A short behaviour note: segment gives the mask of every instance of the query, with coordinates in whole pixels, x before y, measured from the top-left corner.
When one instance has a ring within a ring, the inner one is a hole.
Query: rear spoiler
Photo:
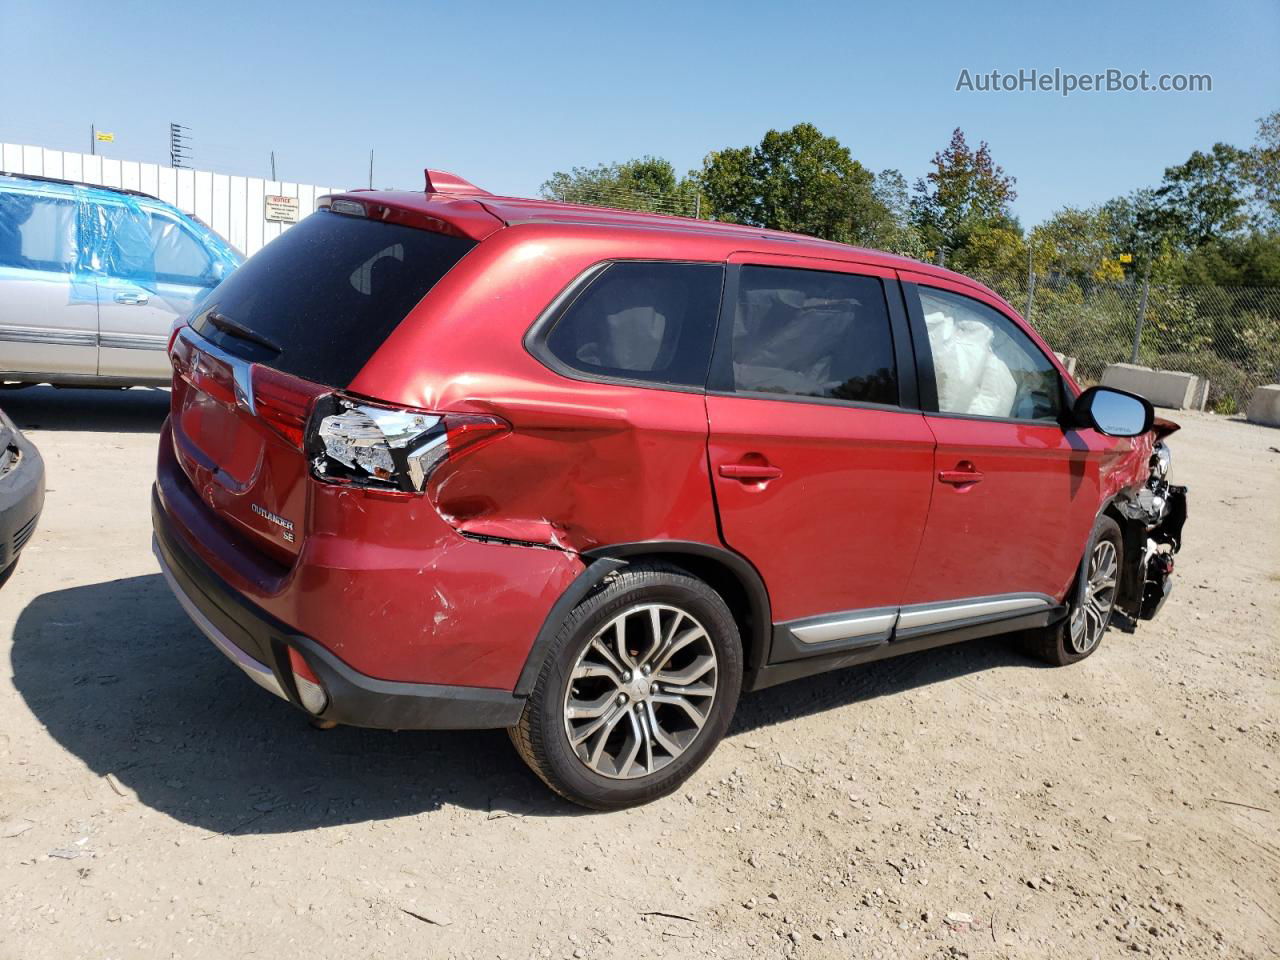
[[[426,168],[424,172],[426,193],[438,193],[465,196],[492,196],[491,193],[450,172]]]

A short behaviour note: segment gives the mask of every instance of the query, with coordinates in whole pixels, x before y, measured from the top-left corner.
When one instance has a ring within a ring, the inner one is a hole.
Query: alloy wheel
[[[1107,626],[1114,603],[1118,578],[1118,554],[1114,543],[1109,539],[1100,539],[1096,544],[1090,557],[1085,590],[1084,602],[1073,609],[1070,620],[1068,642],[1072,653],[1081,655],[1089,652],[1098,645]]]
[[[571,673],[564,700],[564,729],[577,758],[592,772],[614,779],[634,779],[658,772],[686,752],[699,735],[710,716],[717,691],[719,672],[715,650],[706,628],[688,613],[670,604],[646,603],[627,608],[600,628],[586,644]]]

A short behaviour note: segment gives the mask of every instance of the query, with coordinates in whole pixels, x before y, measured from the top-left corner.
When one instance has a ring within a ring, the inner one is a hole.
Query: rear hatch
[[[219,286],[186,328],[180,328],[171,350],[175,368],[172,421],[176,457],[202,500],[253,546],[284,565],[296,558],[304,542],[309,467],[302,440],[307,408],[316,397],[347,386],[392,331],[438,281],[476,244],[465,236],[322,209],[271,242]],[[347,210],[364,211],[360,202],[344,201]]]

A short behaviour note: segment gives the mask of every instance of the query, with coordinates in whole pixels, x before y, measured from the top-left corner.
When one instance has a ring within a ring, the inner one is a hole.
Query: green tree
[[[635,210],[692,215],[696,210],[697,187],[691,180],[678,178],[671,163],[665,159],[646,156],[618,163],[600,164],[594,167],[574,167],[569,172],[558,171],[542,184],[540,192],[543,197],[564,202],[588,204]]]
[[[1244,173],[1252,189],[1254,208],[1254,222],[1262,229],[1280,230],[1280,111],[1275,111],[1258,121],[1258,134],[1257,141],[1245,157],[1243,163]]]
[[[704,160],[702,169],[694,174],[706,198],[710,214],[720,220],[812,235],[841,242],[876,245],[886,238],[893,218],[874,191],[874,178],[837,139],[825,135],[812,124],[801,123],[785,131],[769,130],[758,145],[712,151]]]
[[[1125,197],[1111,203],[1087,208],[1063,207],[1032,231],[1031,242],[1035,252],[1035,269],[1055,272],[1076,281],[1117,281],[1125,278],[1122,255],[1134,256],[1134,244],[1126,229],[1132,215]]]
[[[1015,179],[994,162],[988,143],[980,142],[976,150],[970,148],[961,129],[956,128],[946,149],[934,155],[931,172],[915,183],[915,194],[911,202],[912,221],[930,249],[949,251],[958,266],[974,258],[965,256],[965,248],[974,242],[985,248],[1007,250],[1011,245],[1010,233],[1020,235],[1021,231],[1011,212],[1011,203],[1016,198]]]
[[[895,169],[887,169],[874,176],[873,193],[885,210],[887,218],[877,232],[878,236],[869,245],[897,254],[923,260],[927,252],[924,239],[911,221],[909,188],[906,179],[901,172]]]
[[[1238,231],[1246,225],[1245,209],[1248,199],[1244,152],[1228,144],[1215,143],[1209,152],[1195,151],[1185,163],[1166,168],[1161,186],[1154,193],[1155,205],[1140,218],[1140,227],[1151,236],[1166,238],[1176,249],[1189,250],[1202,246],[1220,236]]]
[[[1224,236],[1198,247],[1176,263],[1174,281],[1190,285],[1217,285],[1259,287],[1280,287],[1280,232],[1251,231],[1245,234]]]

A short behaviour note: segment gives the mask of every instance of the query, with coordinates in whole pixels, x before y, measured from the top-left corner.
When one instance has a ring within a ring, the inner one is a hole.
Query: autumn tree
[[[1011,211],[1011,205],[1016,196],[1015,179],[994,162],[988,143],[980,142],[976,150],[969,146],[962,129],[956,128],[947,148],[934,155],[929,174],[916,181],[911,205],[912,221],[931,250],[949,251],[956,266],[971,268],[980,267],[995,268],[1003,264],[982,261],[976,254],[983,249],[1003,261],[1019,245],[1021,230]]]

